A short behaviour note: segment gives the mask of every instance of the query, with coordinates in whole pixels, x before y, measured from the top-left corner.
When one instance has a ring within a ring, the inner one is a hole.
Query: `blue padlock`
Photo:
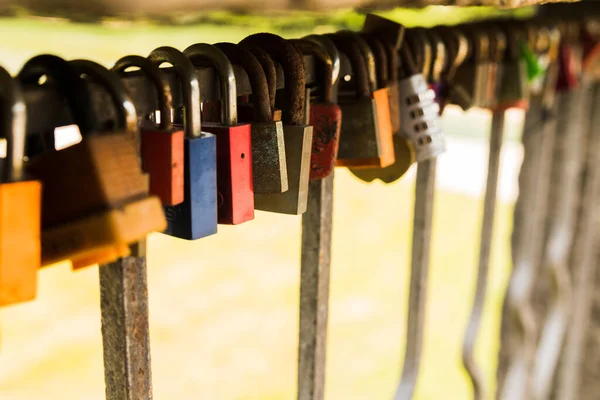
[[[181,91],[183,99],[184,119],[183,127],[185,134],[185,161],[184,202],[175,206],[164,206],[168,224],[165,234],[188,240],[195,240],[217,233],[217,180],[216,167],[217,163],[216,142],[216,136],[212,134],[201,130],[201,111],[200,84],[194,67],[190,60],[181,52],[174,48],[165,46],[153,50],[148,57],[152,61],[158,65],[170,62],[181,83]]]

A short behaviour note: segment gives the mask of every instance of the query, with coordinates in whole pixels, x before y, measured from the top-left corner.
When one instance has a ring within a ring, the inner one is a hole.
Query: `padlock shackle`
[[[137,113],[132,100],[127,90],[117,74],[110,71],[98,63],[92,61],[79,59],[68,62],[81,74],[88,76],[92,80],[105,88],[110,95],[115,105],[116,117],[116,129],[123,129],[135,135],[137,131]]]
[[[412,53],[416,68],[419,74],[420,73],[428,80],[430,72],[431,60],[431,47],[426,37],[425,29],[421,28],[412,28],[405,31],[405,42]]]
[[[388,58],[387,53],[380,40],[372,35],[370,35],[363,33],[361,36],[367,43],[373,55],[375,60],[376,82],[376,88],[379,89],[386,87],[389,80],[389,71]]]
[[[320,45],[316,42],[304,39],[295,39],[290,41],[303,55],[312,55],[320,62],[322,69],[322,75],[321,73],[322,81],[320,87],[322,95],[322,102],[327,103],[331,103],[333,99],[333,62],[327,51]]]
[[[388,68],[388,82],[398,82],[399,62],[398,55],[391,42],[382,38],[380,41],[385,50]]]
[[[97,117],[93,111],[90,92],[88,84],[80,78],[80,74],[65,60],[57,56],[46,54],[42,54],[34,57],[27,61],[18,74],[17,79],[22,86],[29,85],[37,85],[42,76],[46,76],[64,97],[68,105],[74,123],[78,126],[80,133],[83,137],[93,132],[97,129]]]
[[[189,59],[180,51],[172,47],[164,46],[153,50],[147,58],[158,66],[164,63],[168,63],[172,65],[177,75],[181,85],[184,108],[184,129],[185,135],[189,138],[198,138],[202,137],[201,122],[201,102],[200,83],[193,65]]]
[[[286,107],[283,108],[283,115],[282,120],[284,124],[295,125],[303,125],[304,119],[305,85],[305,77],[304,60],[293,45],[284,39],[277,35],[266,33],[258,33],[247,37],[239,43],[242,45],[254,46],[259,47],[267,53],[272,59],[280,64],[283,70],[286,99]]]
[[[191,61],[194,66],[196,61],[201,60],[215,68],[219,75],[220,89],[222,100],[222,122],[229,126],[235,125],[238,121],[237,108],[237,91],[235,73],[231,63],[225,54],[216,46],[204,43],[197,43],[186,48],[183,52]]]
[[[426,32],[427,38],[430,44],[431,51],[430,82],[439,82],[444,71],[447,70],[448,64],[448,60],[446,54],[446,46],[441,36],[438,32],[427,30]]]
[[[24,161],[26,141],[26,125],[27,119],[25,102],[22,89],[16,79],[13,79],[8,71],[0,66],[0,96],[3,105],[1,123],[0,138],[6,139],[6,157],[4,158],[3,167],[0,171],[0,182],[11,182],[23,180],[24,175]]]
[[[364,38],[357,33],[349,30],[342,30],[335,33],[338,35],[348,37],[354,44],[359,50],[364,60],[367,70],[367,75],[369,86],[371,93],[377,89],[377,72],[375,58],[373,52]]]
[[[269,55],[265,51],[258,47],[249,45],[237,44],[242,48],[250,52],[257,60],[260,64],[266,77],[269,97],[269,102],[272,115],[275,110],[275,100],[277,88],[277,70],[273,61]]]
[[[354,78],[354,84],[357,97],[371,97],[371,91],[369,87],[369,83],[366,62],[360,51],[348,37],[335,34],[328,34],[325,36],[332,40],[337,49],[347,57],[351,67]]]
[[[309,35],[302,38],[318,44],[326,50],[329,55],[332,62],[332,85],[335,86],[338,81],[340,73],[341,68],[341,64],[339,52],[337,48],[333,42],[330,38],[326,36],[314,35]]]
[[[409,45],[407,41],[405,40],[398,51],[401,64],[399,69],[403,74],[398,78],[403,79],[420,73],[415,62],[414,58]]]
[[[112,71],[123,75],[128,68],[136,67],[151,81],[155,88],[158,98],[158,105],[160,112],[160,120],[159,127],[161,130],[168,131],[172,130],[172,95],[170,87],[165,75],[160,70],[158,66],[148,59],[141,56],[133,55],[129,55],[118,60],[112,68]]]
[[[239,66],[244,70],[248,77],[252,93],[254,117],[255,122],[273,122],[273,111],[270,104],[271,100],[266,75],[260,63],[252,52],[236,44],[232,43],[221,42],[213,45],[222,51],[227,57],[231,63]],[[272,61],[269,61],[273,66]]]

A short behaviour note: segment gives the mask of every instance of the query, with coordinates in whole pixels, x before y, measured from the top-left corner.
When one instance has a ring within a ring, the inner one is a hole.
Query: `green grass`
[[[255,221],[235,227],[219,227],[219,235],[191,243],[156,234],[149,238],[150,308],[154,387],[156,400],[205,398],[223,400],[277,400],[294,398],[296,382],[296,355],[298,322],[300,218],[258,212]],[[400,374],[405,331],[413,200],[411,183],[405,181],[390,185],[360,183],[343,169],[336,176],[335,211],[326,400],[390,399]],[[73,274],[65,265],[41,271],[39,300],[2,310],[2,347],[0,367],[0,396],[1,400],[74,399],[104,399],[98,283],[96,267]],[[441,191],[437,193],[426,337],[421,374],[416,399],[469,399],[470,388],[460,363],[460,349],[474,289],[481,200]],[[271,27],[265,22],[237,28],[220,25],[170,27],[151,24],[89,25],[31,19],[20,20],[0,19],[0,51],[0,61],[14,73],[32,55],[49,51],[67,58],[85,57],[109,65],[124,54],[145,54],[161,44],[182,48],[195,42],[238,41],[244,36]],[[501,301],[508,275],[509,255],[510,207],[502,203],[498,210],[495,242],[490,277],[490,290],[477,353],[489,381],[493,381],[497,350]],[[294,37],[308,32],[284,30],[279,33]]]

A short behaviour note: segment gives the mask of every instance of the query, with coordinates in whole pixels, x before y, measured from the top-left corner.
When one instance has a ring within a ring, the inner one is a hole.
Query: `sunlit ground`
[[[156,234],[149,238],[149,285],[154,394],[157,400],[184,399],[252,400],[291,399],[295,397],[299,284],[300,218],[259,212],[254,221],[235,227],[220,226],[218,235],[191,243]],[[401,371],[407,305],[414,176],[391,185],[361,183],[345,170],[336,171],[334,231],[326,399],[390,399]],[[474,289],[481,208],[480,194],[485,180],[486,156],[482,127],[489,125],[489,115],[475,112],[465,116],[451,112],[444,121],[453,138],[448,154],[441,160],[436,204],[426,337],[416,399],[469,399],[471,389],[460,363],[460,349]],[[2,347],[0,353],[0,400],[74,399],[104,399],[102,354],[97,266],[72,274],[67,264],[42,271],[37,301],[1,310]],[[194,42],[237,41],[254,30],[225,27],[106,27],[68,24],[61,22],[17,21],[0,19],[0,51],[0,62],[14,73],[32,55],[49,51],[70,58],[85,57],[108,65],[127,53],[145,54],[162,44],[183,48]],[[497,357],[500,308],[509,270],[510,201],[513,197],[514,168],[502,178],[502,202],[498,210],[489,292],[477,354],[492,386]],[[509,156],[504,160],[516,166],[519,157]],[[518,117],[508,128],[519,127]]]

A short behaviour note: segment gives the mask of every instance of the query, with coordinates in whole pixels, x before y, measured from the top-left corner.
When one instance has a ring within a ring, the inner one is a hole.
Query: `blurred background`
[[[257,211],[255,220],[236,227],[219,226],[219,234],[191,243],[155,233],[149,239],[148,264],[154,399],[278,400],[295,398],[299,290],[300,218]],[[405,178],[391,185],[362,183],[344,169],[336,169],[326,399],[390,399],[400,375],[404,349],[412,223],[414,167]],[[461,364],[461,345],[474,290],[482,201],[487,169],[487,142],[492,115],[479,109],[465,113],[449,106],[442,119],[448,138],[448,152],[439,159],[425,343],[416,399],[466,399],[472,390]],[[37,301],[0,310],[0,400],[75,399],[104,400],[104,384],[97,266],[74,273],[66,263],[42,270]],[[15,74],[27,59],[39,53],[53,53],[68,59],[87,58],[109,66],[126,54],[146,55],[161,44],[182,49],[196,42],[238,41],[252,33],[269,31],[289,38],[347,28],[360,29],[363,17],[357,13],[346,12],[318,15],[301,13],[269,18],[219,12],[204,15],[189,13],[164,20],[106,18],[91,22],[78,22],[72,18],[34,17],[15,9],[10,17],[0,17],[0,63]],[[499,197],[489,290],[477,351],[489,381],[494,382],[502,301],[510,270],[509,245],[512,207],[517,194],[516,180],[522,155],[519,140],[524,114],[508,111],[502,158]],[[424,10],[392,10],[385,15],[410,26],[460,22],[464,19],[498,13],[486,8],[431,7]]]

